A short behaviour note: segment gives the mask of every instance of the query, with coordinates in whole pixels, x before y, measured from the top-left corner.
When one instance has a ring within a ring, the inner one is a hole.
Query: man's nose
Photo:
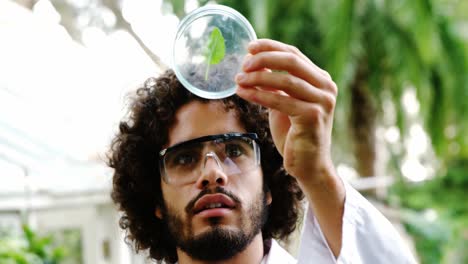
[[[210,185],[214,184],[215,185],[226,185],[228,180],[226,173],[224,172],[222,162],[217,155],[213,152],[208,152],[205,156],[203,161],[203,165],[201,169],[201,174],[197,182],[197,186],[200,188],[205,188]]]

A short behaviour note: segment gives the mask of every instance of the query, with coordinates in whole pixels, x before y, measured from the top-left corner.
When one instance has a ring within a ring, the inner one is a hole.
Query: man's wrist
[[[338,177],[333,162],[328,159],[317,162],[311,162],[307,169],[302,171],[301,175],[295,175],[296,178],[301,185],[305,185],[310,187],[328,185],[335,182]]]

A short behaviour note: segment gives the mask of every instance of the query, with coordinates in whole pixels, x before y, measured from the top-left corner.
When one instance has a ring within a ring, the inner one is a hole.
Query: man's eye
[[[195,160],[193,156],[187,155],[181,155],[176,158],[176,164],[181,165],[186,165],[194,162],[194,160]]]
[[[196,157],[193,155],[189,153],[181,153],[174,158],[173,163],[174,165],[179,166],[186,166],[192,164],[196,162]]]
[[[237,144],[227,144],[225,148],[225,152],[227,156],[232,158],[234,157],[238,157],[242,155],[243,154],[243,150],[241,146]]]

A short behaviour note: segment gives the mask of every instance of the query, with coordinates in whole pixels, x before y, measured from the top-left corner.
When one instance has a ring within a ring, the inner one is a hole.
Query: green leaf
[[[207,62],[207,66],[205,74],[205,81],[208,80],[208,76],[210,65],[214,65],[220,63],[223,59],[225,55],[225,41],[223,36],[219,28],[215,26],[210,35],[208,43],[207,51],[205,55]]]

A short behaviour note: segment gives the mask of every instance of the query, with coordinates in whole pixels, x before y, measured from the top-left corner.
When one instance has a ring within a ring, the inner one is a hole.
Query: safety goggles
[[[195,182],[207,167],[208,162],[216,164],[227,176],[232,175],[239,175],[248,171],[254,169],[260,165],[260,148],[257,142],[258,138],[257,134],[253,133],[228,133],[224,134],[206,136],[182,142],[167,148],[160,151],[159,156],[160,173],[166,183],[176,185],[182,185]]]

